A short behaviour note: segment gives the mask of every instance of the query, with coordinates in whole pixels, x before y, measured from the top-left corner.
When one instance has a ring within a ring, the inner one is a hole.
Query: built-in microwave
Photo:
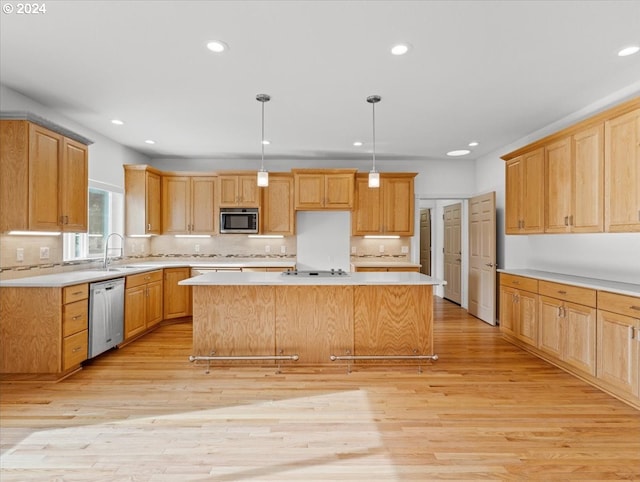
[[[220,233],[223,234],[233,233],[254,234],[258,234],[258,208],[220,208]]]

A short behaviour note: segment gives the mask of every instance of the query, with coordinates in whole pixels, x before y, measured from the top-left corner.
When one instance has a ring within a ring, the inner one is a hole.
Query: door
[[[447,283],[444,288],[444,297],[449,300],[461,304],[461,215],[462,207],[461,202],[444,207],[444,276]]]
[[[420,272],[426,275],[431,275],[431,209],[421,209],[420,214],[420,263],[421,265]]]
[[[495,191],[470,199],[469,210],[469,302],[468,309],[469,313],[492,325],[496,325],[496,224]]]

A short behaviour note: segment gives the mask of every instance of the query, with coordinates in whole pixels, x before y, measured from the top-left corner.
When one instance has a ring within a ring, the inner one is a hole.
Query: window
[[[92,182],[89,188],[88,207],[88,233],[65,233],[63,237],[63,261],[97,258],[103,257],[104,252],[104,242],[108,234],[113,233],[123,234],[123,194],[103,187],[95,187],[99,183]],[[123,247],[118,237],[111,237],[109,251],[109,255],[121,255]]]

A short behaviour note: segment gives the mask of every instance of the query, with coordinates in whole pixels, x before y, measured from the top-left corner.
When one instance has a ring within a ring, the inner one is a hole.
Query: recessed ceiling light
[[[447,152],[447,155],[453,157],[463,156],[468,154],[472,151],[465,149],[461,149],[463,150],[455,150]]]
[[[394,55],[399,56],[406,54],[410,49],[410,45],[408,44],[396,44],[398,45],[394,45],[391,49],[391,53]]]
[[[227,44],[223,42],[218,40],[214,40],[207,43],[207,48],[213,52],[216,53],[221,53],[229,49],[228,45]]]
[[[622,49],[618,52],[618,56],[623,57],[632,55],[640,51],[640,46],[634,45],[633,46],[629,46]]]
[[[153,140],[148,139],[150,140],[145,140],[145,143],[148,144],[152,145],[155,144],[155,141]]]
[[[479,144],[479,142],[475,141],[473,141],[469,143],[468,146],[473,147],[478,146]]]
[[[353,146],[354,146],[358,147],[363,145],[364,144],[360,141],[355,141],[354,143],[353,141]]]
[[[124,122],[121,120],[117,119],[114,119],[110,121],[115,125],[124,125]]]
[[[266,139],[262,141],[262,144],[265,145],[270,145],[270,141]]]

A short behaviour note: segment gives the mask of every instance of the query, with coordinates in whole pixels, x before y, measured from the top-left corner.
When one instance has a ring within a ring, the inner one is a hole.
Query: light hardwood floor
[[[575,480],[640,480],[640,412],[502,340],[497,329],[469,316],[456,305],[436,298],[435,347],[440,360],[426,366],[420,375],[413,366],[393,369],[364,368],[347,375],[343,365],[321,370],[285,367],[279,376],[273,368],[222,368],[205,375],[203,367],[190,364],[191,324],[185,323],[164,326],[144,338],[95,360],[83,371],[60,383],[1,383],[0,435],[2,447],[0,481],[234,481],[257,480],[286,481]]]

